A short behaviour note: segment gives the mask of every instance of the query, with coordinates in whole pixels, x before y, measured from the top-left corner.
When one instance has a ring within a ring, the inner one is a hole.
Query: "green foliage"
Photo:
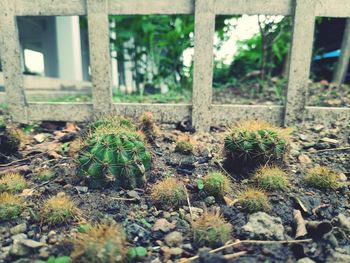
[[[55,175],[55,174],[51,169],[45,168],[38,171],[38,177],[40,180],[41,181],[48,181],[52,179]]]
[[[123,117],[118,119],[102,119],[92,124],[90,128],[91,132],[85,139],[78,158],[79,168],[79,173],[87,179],[91,187],[101,187],[109,183],[113,183],[116,188],[124,188],[131,189],[137,187],[142,187],[146,181],[145,176],[145,172],[151,167],[151,154],[146,148],[146,143],[141,133],[137,131],[134,125],[128,120]]]
[[[287,174],[280,168],[276,166],[272,167],[263,167],[258,170],[254,175],[254,179],[259,187],[265,190],[282,190],[286,189],[289,184],[289,179]]]
[[[4,193],[0,193],[0,222],[13,219],[18,217],[21,213],[23,210],[25,206],[25,204],[22,198],[18,196],[5,192]]]
[[[191,155],[189,154],[193,153],[193,146],[190,141],[181,140],[176,143],[175,152],[177,152],[186,155]]]
[[[261,164],[281,162],[288,149],[288,144],[286,132],[279,128],[273,126],[267,123],[255,121],[251,121],[249,122],[242,123],[237,127],[232,128],[229,133],[225,138],[224,147],[226,158],[226,165],[236,166],[237,169],[252,169]]]
[[[218,172],[212,172],[208,174],[203,178],[204,184],[204,189],[209,195],[218,196],[224,196],[224,194],[229,192],[231,189],[232,185],[230,180],[227,176],[222,173]]]
[[[173,177],[169,177],[159,182],[152,186],[151,191],[151,198],[159,205],[169,207],[177,207],[185,203],[186,201],[186,191],[185,187],[182,182]]]
[[[263,192],[259,190],[255,189],[248,189],[239,195],[237,204],[241,206],[243,210],[247,211],[249,213],[253,213],[261,211],[268,211],[270,208],[270,204],[267,195]]]
[[[55,257],[51,256],[52,257],[49,257],[47,261],[40,260],[36,260],[35,263],[71,263],[72,261],[70,257],[66,256]]]
[[[340,185],[340,175],[336,172],[325,166],[317,166],[315,167],[310,169],[307,173],[307,174],[305,178],[305,182],[310,186],[324,190],[337,189]]]
[[[85,233],[78,233],[76,238],[74,241],[74,250],[71,256],[72,256],[74,262],[84,262],[107,263],[114,263],[125,262],[126,256],[126,244],[124,232],[120,226],[114,223],[108,224],[100,224],[91,228],[90,230]]]
[[[92,225],[87,223],[88,224],[81,224],[79,225],[77,230],[78,230],[79,233],[87,233],[92,227]]]
[[[198,218],[193,222],[192,227],[194,234],[194,240],[197,246],[201,246],[206,245],[212,247],[216,247],[225,244],[231,238],[231,234],[232,228],[231,224],[227,223],[218,211],[205,211],[202,216]]]
[[[147,249],[141,246],[137,246],[139,247],[133,247],[128,249],[127,256],[129,260],[140,259],[142,259],[147,256]]]
[[[197,188],[200,190],[204,189],[204,184],[203,180],[199,179],[195,182],[197,183]]]

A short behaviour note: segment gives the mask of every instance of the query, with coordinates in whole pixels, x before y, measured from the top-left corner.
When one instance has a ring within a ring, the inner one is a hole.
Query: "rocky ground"
[[[196,187],[196,181],[212,170],[222,170],[222,152],[225,129],[217,126],[209,133],[191,135],[195,142],[196,150],[194,155],[183,155],[174,152],[175,142],[183,133],[171,125],[161,125],[161,134],[151,146],[153,153],[153,169],[147,174],[148,186],[142,189],[116,191],[112,189],[94,190],[89,188],[76,176],[75,161],[69,154],[68,144],[80,135],[82,124],[44,122],[24,129],[27,131],[27,140],[19,153],[0,166],[0,175],[14,171],[23,173],[31,185],[21,193],[26,198],[27,208],[17,219],[0,223],[0,262],[33,262],[37,259],[45,260],[50,256],[70,255],[72,251],[72,237],[76,233],[80,223],[86,221],[99,221],[107,217],[123,224],[130,245],[146,247],[148,255],[139,262],[173,262],[198,255],[193,262],[330,262],[350,262],[350,191],[348,182],[350,175],[350,124],[340,120],[329,126],[312,123],[295,128],[292,134],[290,153],[285,168],[289,175],[292,183],[288,191],[267,193],[273,208],[267,213],[263,212],[252,214],[245,213],[233,201],[242,190],[252,183],[250,178],[243,179],[231,174],[234,186],[233,191],[223,200],[208,195]],[[264,242],[247,241],[232,245],[211,254],[211,248],[199,248],[194,244],[190,223],[192,218],[200,215],[204,209],[218,207],[226,220],[233,225],[232,240],[260,240]],[[150,197],[150,186],[165,175],[174,175],[185,183],[189,194],[190,209],[188,204],[178,209],[160,209],[155,206]],[[81,212],[81,218],[72,223],[55,226],[50,226],[37,219],[43,200],[62,192],[71,197]],[[305,186],[303,179],[306,169],[317,164],[327,165],[341,172],[344,185],[336,191],[321,191]],[[316,221],[321,227],[303,237],[306,241],[289,243],[284,241],[295,239],[297,223],[293,215],[294,210],[300,211],[303,218],[309,221]],[[38,169],[48,168],[54,171],[54,178],[44,181],[38,179]]]

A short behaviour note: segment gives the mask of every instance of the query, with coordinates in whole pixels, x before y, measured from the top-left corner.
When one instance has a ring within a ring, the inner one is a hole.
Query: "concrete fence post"
[[[195,0],[195,31],[194,35],[195,39],[194,62],[194,71],[192,107],[192,123],[196,131],[208,131],[211,123],[211,114],[210,110],[212,101],[212,89],[213,67],[213,51],[215,28],[215,0]]]
[[[11,115],[14,121],[23,123],[27,122],[27,104],[23,85],[22,72],[21,51],[18,34],[15,5],[15,1],[11,0],[2,0],[0,3],[0,52],[3,70],[5,90],[6,91],[7,101]]]
[[[291,50],[291,55],[288,79],[288,87],[285,112],[284,121],[284,125],[290,125],[298,121],[302,121],[304,117],[306,100],[308,87],[310,69],[312,54],[315,25],[315,0],[295,0],[295,8],[292,39]]]
[[[92,89],[92,97],[94,112],[96,114],[107,113],[112,111],[112,94],[111,77],[110,58],[109,35],[108,6],[108,0],[87,0],[88,27],[89,39],[90,61],[93,88]]]
[[[338,60],[337,66],[334,74],[333,81],[334,82],[338,84],[343,84],[344,80],[345,81],[349,65],[350,59],[350,18],[347,18],[342,42],[341,47],[341,52],[340,56]]]

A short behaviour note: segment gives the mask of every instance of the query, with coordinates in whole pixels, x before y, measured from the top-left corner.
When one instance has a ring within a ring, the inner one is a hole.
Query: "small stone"
[[[307,141],[308,140],[308,136],[303,134],[299,134],[299,138],[303,141]]]
[[[336,250],[332,252],[330,256],[327,258],[326,263],[346,263],[350,262],[350,256],[349,254],[345,254],[345,251],[339,250],[341,249],[336,249]]]
[[[177,256],[182,254],[183,253],[183,249],[178,247],[173,247],[175,248],[170,248],[170,254]]]
[[[300,163],[305,164],[311,164],[312,162],[310,158],[306,155],[305,154],[301,154],[300,156],[299,154],[298,161],[299,159]]]
[[[45,139],[49,137],[51,135],[46,133],[41,133],[39,134],[38,134],[33,137],[35,141],[38,141],[36,142],[41,143],[45,141]]]
[[[248,223],[242,227],[243,230],[250,233],[253,238],[260,238],[271,239],[284,240],[284,227],[283,227],[281,218],[271,216],[264,212],[258,212],[251,215],[250,215]]]
[[[10,229],[10,233],[13,235],[21,233],[23,233],[27,230],[27,226],[26,223],[22,223],[22,224],[17,225],[13,227]]]
[[[315,132],[319,132],[323,130],[324,128],[324,126],[320,124],[317,124],[319,125],[316,125],[312,128]]]
[[[338,222],[340,227],[346,232],[350,233],[350,217],[346,217],[345,215],[340,213],[338,216]]]
[[[76,186],[75,189],[80,193],[87,193],[88,191],[88,187],[84,186]]]
[[[314,263],[316,262],[311,259],[306,257],[305,257],[300,259],[296,262],[299,263]]]
[[[174,247],[182,243],[183,239],[182,234],[180,232],[176,231],[174,231],[165,236],[165,242],[168,246],[173,247]]]
[[[41,247],[46,246],[46,244],[41,242],[35,241],[36,240],[25,239],[20,241],[21,245],[22,245],[29,248],[34,249],[40,248]]]
[[[134,199],[140,200],[140,197],[138,193],[134,190],[131,190],[127,192],[127,196],[131,198],[136,198]]]
[[[17,241],[15,242],[14,242],[10,249],[9,253],[13,256],[18,257],[22,257],[27,255],[31,253],[30,248],[24,246],[19,242],[21,241]]]
[[[42,259],[47,259],[50,255],[50,254],[47,247],[42,247],[39,251],[39,257]]]
[[[344,173],[340,173],[339,176],[340,181],[345,182],[347,181],[347,177]]]
[[[165,233],[168,232],[176,227],[177,226],[173,223],[168,222],[165,218],[161,218],[156,221],[152,229],[153,231],[157,231],[159,230]]]
[[[74,187],[70,184],[67,184],[63,186],[63,189],[67,190],[72,188]]]
[[[214,196],[209,196],[207,197],[206,197],[204,201],[205,201],[206,204],[210,206],[211,205],[215,204],[216,203],[215,198]]]
[[[298,157],[300,155],[300,151],[293,149],[291,150],[290,151],[290,155],[294,157]]]
[[[15,235],[14,235],[10,238],[14,241],[17,241],[26,239],[28,238],[26,234],[22,233],[20,233]]]
[[[338,145],[339,143],[339,141],[335,139],[327,138],[329,137],[325,137],[320,140],[321,141],[325,143],[328,143],[334,145]]]

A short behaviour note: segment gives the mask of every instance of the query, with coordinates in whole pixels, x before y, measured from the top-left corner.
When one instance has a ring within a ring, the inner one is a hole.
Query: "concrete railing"
[[[153,111],[160,122],[175,122],[190,117],[196,130],[207,130],[212,125],[226,124],[236,120],[252,118],[265,120],[281,125],[289,125],[299,121],[314,119],[320,120],[337,119],[350,120],[350,108],[340,108],[306,107],[306,100],[314,34],[316,16],[337,17],[350,17],[350,0],[126,0],[0,0],[0,52],[2,56],[5,86],[9,108],[15,121],[25,122],[34,120],[86,121],[94,114],[109,112],[131,116],[139,115],[145,111]],[[114,104],[112,100],[112,89],[110,74],[109,29],[108,15],[114,15],[151,14],[195,14],[195,46],[193,95],[192,104],[136,104],[132,103]],[[215,31],[215,15],[233,15],[235,14],[291,15],[294,19],[286,106],[237,105],[212,105],[213,51],[213,42]],[[92,91],[93,99],[91,104],[65,103],[27,103],[24,92],[24,83],[21,71],[20,47],[16,20],[16,16],[67,16],[70,15],[87,15],[88,22],[91,70],[92,76]]]

